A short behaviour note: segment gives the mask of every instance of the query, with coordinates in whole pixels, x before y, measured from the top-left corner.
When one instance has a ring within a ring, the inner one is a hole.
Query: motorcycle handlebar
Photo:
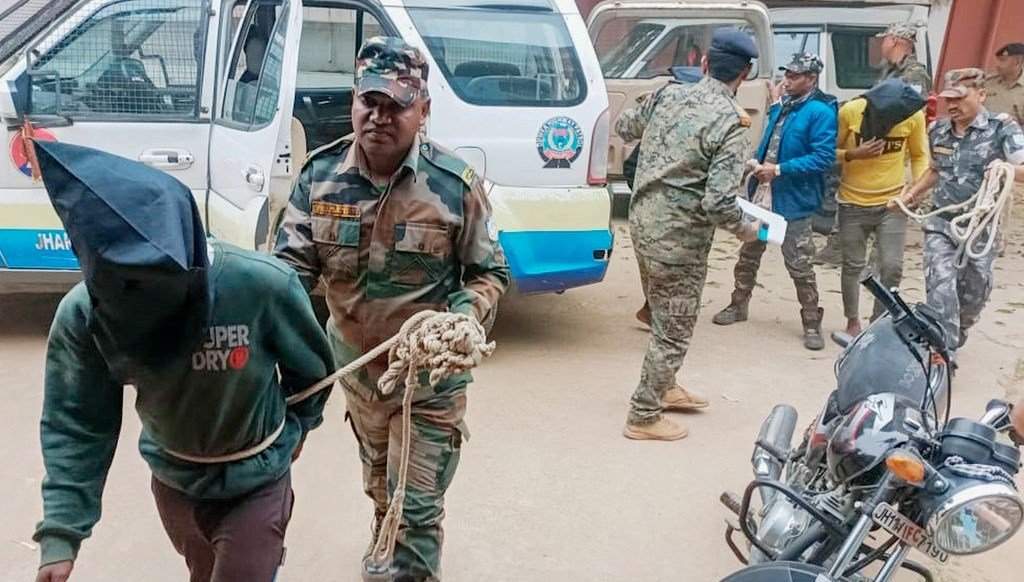
[[[916,338],[943,356],[948,363],[951,359],[947,343],[940,327],[922,316],[908,306],[898,293],[884,287],[878,279],[872,275],[864,278],[861,282],[892,316],[895,325],[900,326],[905,324]]]

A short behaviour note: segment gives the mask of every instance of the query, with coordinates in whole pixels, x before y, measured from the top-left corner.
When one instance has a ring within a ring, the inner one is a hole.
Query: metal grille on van
[[[32,80],[30,113],[37,115],[60,115],[76,118],[171,117],[197,116],[198,85],[207,32],[208,4],[199,0],[125,0],[102,6],[92,12],[86,9],[61,23],[54,32],[30,50],[28,71]]]

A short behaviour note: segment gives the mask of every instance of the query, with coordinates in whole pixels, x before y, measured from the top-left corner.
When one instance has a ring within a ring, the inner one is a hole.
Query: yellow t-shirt
[[[867,103],[865,98],[857,98],[846,103],[840,109],[838,119],[837,148],[837,160],[842,166],[841,182],[838,194],[838,201],[862,206],[874,206],[883,205],[900,193],[906,182],[906,168],[908,157],[914,182],[930,167],[926,121],[923,111],[919,111],[893,128],[884,139],[886,143],[883,154],[874,158],[845,161],[845,151],[857,147],[862,141],[860,129]]]

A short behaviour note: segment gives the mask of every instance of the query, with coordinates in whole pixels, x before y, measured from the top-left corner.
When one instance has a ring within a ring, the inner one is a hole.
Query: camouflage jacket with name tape
[[[388,185],[375,188],[362,150],[352,134],[311,153],[290,198],[275,246],[275,255],[295,267],[308,291],[322,278],[334,328],[344,353],[335,354],[339,364],[348,363],[395,334],[406,319],[422,310],[452,311],[474,315],[482,323],[494,317],[497,301],[506,289],[511,277],[481,180],[463,160],[426,139],[418,139]],[[385,357],[374,361],[358,379],[372,387],[388,364]]]

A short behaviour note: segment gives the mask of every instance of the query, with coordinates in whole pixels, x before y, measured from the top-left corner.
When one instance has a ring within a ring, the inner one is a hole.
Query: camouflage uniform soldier
[[[917,28],[913,25],[906,23],[893,23],[887,29],[875,36],[884,39],[881,50],[885,62],[880,79],[898,78],[917,89],[926,97],[932,90],[932,80],[925,65],[918,61],[915,54],[915,46],[917,35]]]
[[[1015,181],[1024,181],[1024,132],[1008,114],[989,114],[982,105],[985,97],[984,72],[977,68],[950,70],[945,76],[945,89],[938,95],[947,101],[949,117],[935,121],[929,132],[932,160],[931,169],[903,195],[904,202],[912,207],[920,203],[929,189],[934,187],[933,197],[935,206],[941,208],[965,202],[981,187],[985,168],[994,160],[1005,160],[1015,166]],[[993,264],[996,257],[995,249],[979,259],[968,259],[963,267],[957,267],[964,251],[952,237],[950,221],[958,215],[958,211],[950,211],[929,219],[925,225],[925,266],[927,303],[940,311],[948,327],[947,331],[963,345],[968,329],[977,322],[993,287]],[[896,209],[894,201],[889,208]]]
[[[697,318],[715,226],[725,228],[747,242],[757,238],[758,225],[743,216],[734,198],[739,189],[743,164],[749,149],[749,118],[734,99],[735,91],[747,74],[758,51],[750,37],[735,29],[719,29],[714,35],[704,64],[705,77],[694,85],[668,85],[657,100],[648,100],[642,107],[623,114],[615,128],[626,141],[643,137],[630,213],[631,234],[638,260],[646,274],[645,290],[651,311],[651,337],[639,384],[631,400],[631,407],[624,433],[628,438],[666,440],[682,439],[688,431],[661,415],[664,409],[691,409],[707,407],[707,400],[676,385],[675,376],[685,357]]]
[[[428,309],[467,313],[486,323],[493,319],[497,302],[509,283],[509,269],[501,250],[482,183],[466,163],[419,134],[430,108],[426,84],[428,69],[422,53],[399,39],[376,37],[365,42],[358,56],[352,116],[355,133],[311,153],[295,188],[276,245],[276,255],[294,266],[307,289],[323,278],[331,317],[327,327],[339,368],[395,334],[407,317]],[[412,414],[413,436],[405,510],[390,575],[401,581],[439,580],[444,495],[459,462],[461,442],[468,436],[463,422],[469,373],[448,379],[435,388],[417,386]],[[383,357],[356,375],[343,379],[350,421],[359,442],[365,492],[375,502],[374,538],[386,509],[397,472],[401,437],[401,395],[384,397],[375,386],[387,363]],[[364,558],[364,578],[369,575]]]

